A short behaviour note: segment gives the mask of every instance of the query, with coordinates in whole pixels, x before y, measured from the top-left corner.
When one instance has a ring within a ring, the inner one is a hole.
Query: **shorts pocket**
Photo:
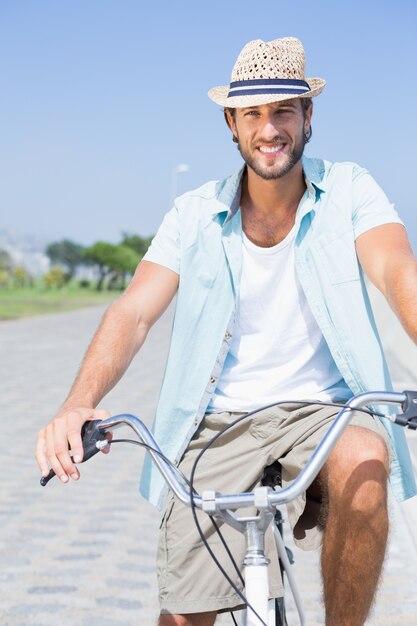
[[[280,410],[276,408],[262,411],[258,414],[255,414],[249,418],[251,421],[249,429],[250,434],[256,439],[266,439],[272,436],[276,433],[277,429],[287,416],[286,412],[284,416],[280,415]]]

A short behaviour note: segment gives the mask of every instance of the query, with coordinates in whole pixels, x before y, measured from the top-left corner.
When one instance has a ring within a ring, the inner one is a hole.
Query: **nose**
[[[266,140],[273,141],[279,133],[274,118],[271,116],[265,120],[265,123],[262,130],[262,137]]]

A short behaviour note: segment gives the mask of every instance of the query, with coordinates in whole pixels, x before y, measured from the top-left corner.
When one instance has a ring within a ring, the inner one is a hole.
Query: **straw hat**
[[[309,98],[319,95],[325,86],[325,80],[318,78],[305,78],[304,74],[305,62],[305,53],[301,41],[294,37],[287,37],[266,42],[260,39],[253,40],[246,44],[239,55],[232,72],[230,85],[215,87],[209,90],[208,95],[216,103],[224,107],[236,108],[254,106],[298,97]]]

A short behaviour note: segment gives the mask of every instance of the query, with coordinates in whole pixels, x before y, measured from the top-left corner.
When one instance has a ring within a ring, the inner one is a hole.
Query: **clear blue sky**
[[[86,245],[100,239],[118,241],[123,230],[144,235],[154,233],[169,206],[171,171],[179,163],[188,163],[191,169],[178,177],[178,193],[233,172],[241,161],[224,123],[221,111],[206,95],[210,87],[229,83],[231,69],[242,46],[251,39],[298,35],[307,50],[307,76],[324,77],[328,82],[324,93],[316,99],[313,123],[314,137],[306,153],[336,161],[353,160],[368,168],[395,204],[417,249],[416,181],[417,99],[417,2],[412,0],[291,1],[199,1],[79,0],[0,0],[0,228],[34,234],[53,241],[67,236]]]

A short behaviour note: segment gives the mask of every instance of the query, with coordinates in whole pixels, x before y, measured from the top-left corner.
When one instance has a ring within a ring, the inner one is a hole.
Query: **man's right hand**
[[[105,419],[110,416],[109,412],[103,409],[81,408],[62,408],[48,425],[38,433],[35,455],[43,477],[48,476],[51,467],[63,483],[67,483],[70,477],[75,480],[79,479],[79,472],[75,464],[83,461],[83,449],[81,435],[81,430],[84,423],[89,420],[100,419]]]

